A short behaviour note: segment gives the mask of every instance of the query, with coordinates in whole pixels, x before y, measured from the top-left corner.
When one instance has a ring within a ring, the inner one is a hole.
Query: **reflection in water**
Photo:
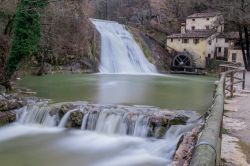
[[[115,77],[111,75],[106,75],[105,77],[101,76],[99,77],[98,82],[98,97],[97,102],[106,104],[110,103],[121,104],[132,104],[130,103],[137,104],[135,103],[141,104],[143,100],[144,101],[145,101],[145,97],[150,93],[152,86],[149,85],[151,84],[143,83],[144,82],[149,82],[155,80],[155,78],[153,77],[147,77],[143,78],[143,80],[137,79],[131,80],[126,78],[132,76],[123,77],[125,76],[120,76],[116,75]]]
[[[42,77],[28,76],[19,82],[19,85],[30,88],[37,92],[40,97],[53,99],[54,102],[77,101],[87,101],[95,103],[103,103],[107,104],[114,103],[118,104],[141,105],[146,105],[155,106],[163,108],[174,109],[193,110],[202,113],[207,110],[212,100],[212,94],[214,86],[214,78],[195,76],[160,76],[138,75],[104,75],[100,74],[92,75],[82,75],[58,74],[56,75],[47,75]]]

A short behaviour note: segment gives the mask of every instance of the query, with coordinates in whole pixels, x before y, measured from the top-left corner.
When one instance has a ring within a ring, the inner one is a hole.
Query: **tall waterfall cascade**
[[[126,28],[125,26],[116,22],[103,20],[91,19],[91,20],[101,35],[101,60],[99,68],[100,73],[108,73],[106,74],[114,73],[137,74],[144,74],[142,73],[148,74],[157,73],[155,66],[148,61],[139,45],[137,44],[132,35]]]

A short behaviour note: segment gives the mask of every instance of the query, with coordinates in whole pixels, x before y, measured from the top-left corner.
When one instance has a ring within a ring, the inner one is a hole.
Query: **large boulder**
[[[78,110],[73,112],[72,112],[70,116],[71,126],[75,128],[81,128],[82,123],[84,115],[84,113],[82,111]]]

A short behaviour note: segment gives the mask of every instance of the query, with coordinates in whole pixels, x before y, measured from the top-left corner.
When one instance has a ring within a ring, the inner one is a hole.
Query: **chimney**
[[[186,33],[186,23],[182,23],[181,26],[181,32],[182,34]]]

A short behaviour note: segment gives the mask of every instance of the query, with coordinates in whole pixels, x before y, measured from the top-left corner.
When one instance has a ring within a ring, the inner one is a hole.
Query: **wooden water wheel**
[[[172,65],[174,68],[192,68],[193,66],[193,64],[192,59],[190,55],[186,53],[179,53],[181,54],[176,55],[173,60]]]

